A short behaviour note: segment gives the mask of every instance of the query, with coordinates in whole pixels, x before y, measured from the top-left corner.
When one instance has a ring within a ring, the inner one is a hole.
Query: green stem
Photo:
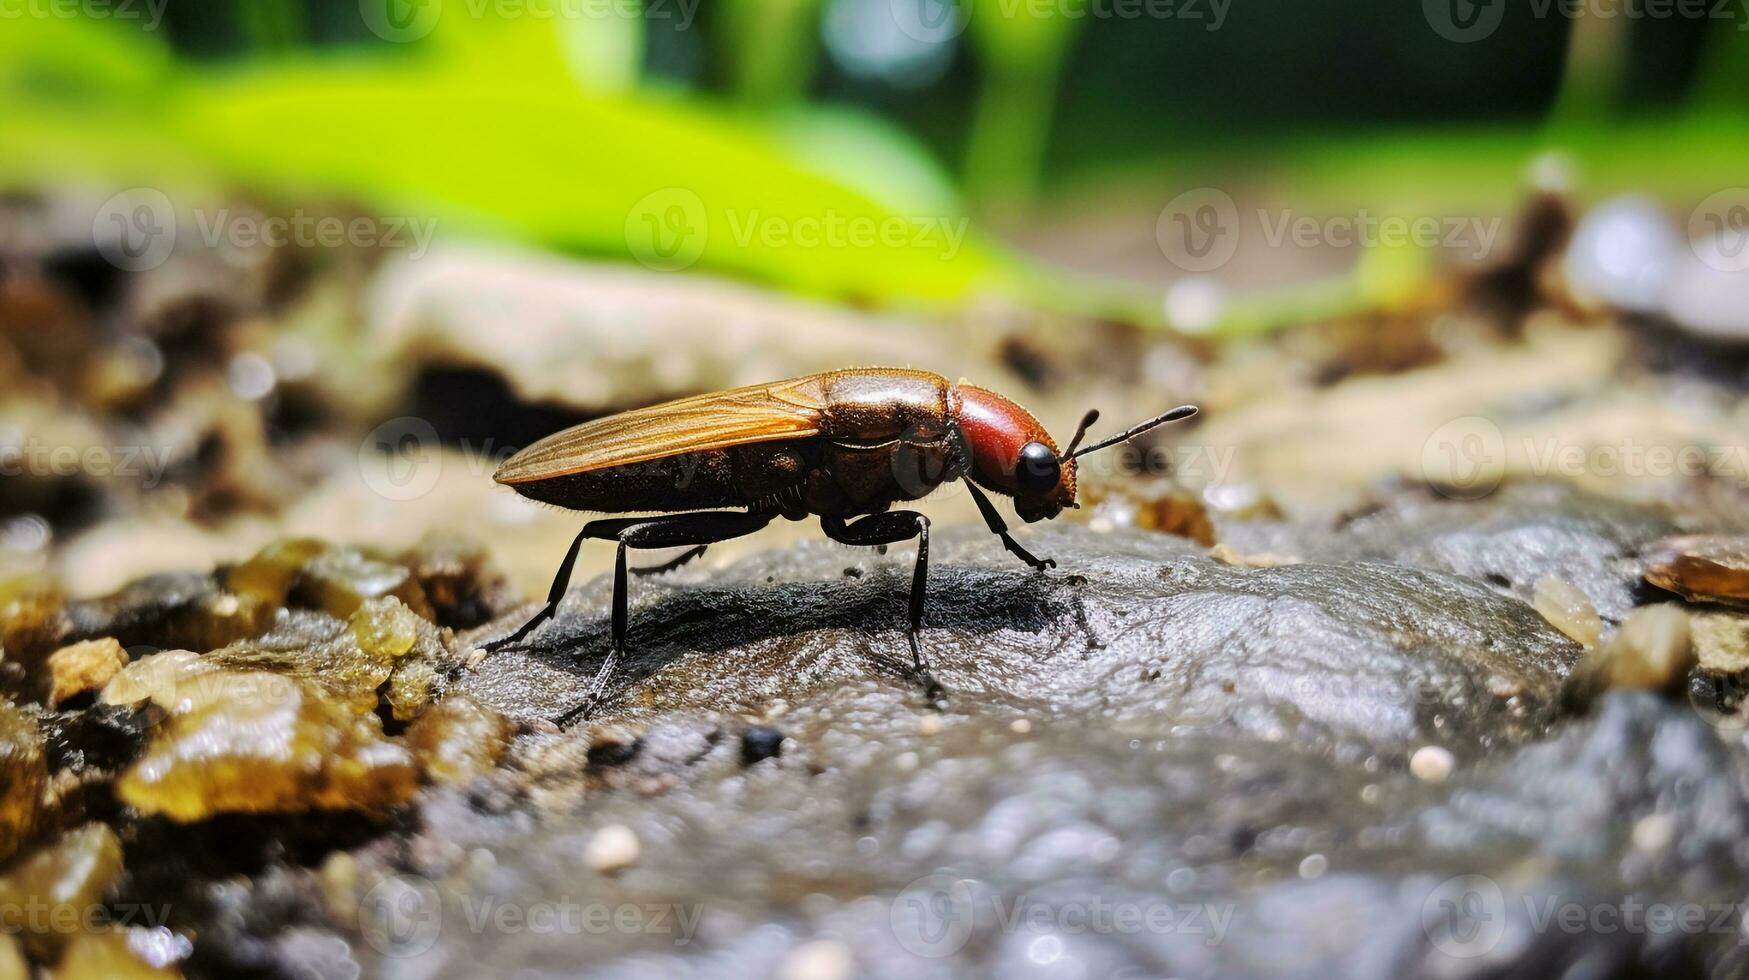
[[[993,60],[986,71],[968,139],[964,179],[969,195],[990,213],[1009,213],[1029,207],[1036,198],[1048,143],[1057,85],[1067,47],[1063,44],[1046,56],[1024,62]]]

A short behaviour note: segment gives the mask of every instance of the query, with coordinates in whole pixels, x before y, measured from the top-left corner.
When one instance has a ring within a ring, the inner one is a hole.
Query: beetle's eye
[[[1027,443],[1022,449],[1016,472],[1016,484],[1021,491],[1036,496],[1047,494],[1057,486],[1060,476],[1059,462],[1055,454],[1045,445],[1036,441]]]

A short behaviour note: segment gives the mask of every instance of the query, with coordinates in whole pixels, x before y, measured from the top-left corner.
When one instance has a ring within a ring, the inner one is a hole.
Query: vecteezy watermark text
[[[151,31],[159,27],[169,0],[0,0],[0,21],[26,19],[79,19],[125,21],[138,21],[144,30]]]
[[[1264,245],[1271,249],[1360,248],[1446,248],[1478,261],[1492,254],[1505,224],[1502,218],[1473,215],[1409,215],[1378,213],[1363,209],[1352,214],[1315,216],[1287,209],[1257,209],[1251,217]],[[1173,264],[1188,272],[1205,273],[1220,268],[1233,258],[1247,232],[1246,214],[1240,210],[1231,196],[1218,188],[1204,187],[1178,194],[1161,212],[1156,223],[1156,240],[1162,252]]]
[[[271,215],[249,208],[228,208],[195,209],[191,212],[198,241],[209,250],[224,246],[240,249],[267,247],[390,249],[406,251],[415,260],[426,253],[437,231],[436,217],[340,215],[311,213],[299,208],[288,214]],[[144,187],[121,191],[104,202],[92,220],[92,237],[100,253],[115,267],[130,271],[146,271],[162,265],[175,250],[189,212],[180,213],[168,195],[154,188]]]
[[[1597,935],[1727,935],[1745,943],[1745,905],[1734,902],[1652,902],[1630,895],[1606,901],[1573,901],[1554,895],[1521,894],[1516,902],[1509,902],[1500,884],[1486,875],[1468,874],[1446,879],[1429,892],[1422,905],[1423,933],[1439,953],[1459,960],[1488,956],[1506,937],[1509,929],[1540,934]],[[1522,914],[1514,914],[1521,903]]]
[[[914,880],[894,898],[889,910],[890,926],[900,946],[917,956],[936,958],[950,956],[962,949],[977,931],[993,931],[1005,933],[1036,932],[1043,936],[1092,934],[1101,935],[1193,935],[1212,948],[1223,941],[1235,910],[1235,905],[1147,899],[1130,901],[1096,896],[1078,900],[1044,899],[1025,893],[1008,896],[990,893],[977,881],[937,872]]]
[[[459,928],[474,936],[523,934],[569,936],[641,935],[668,937],[675,946],[688,945],[697,931],[705,908],[702,904],[581,902],[567,895],[536,902],[507,901],[491,894],[457,894],[445,898],[431,881],[418,875],[402,874],[383,878],[364,895],[358,907],[358,926],[366,941],[381,954],[392,957],[415,956],[433,947],[445,928]]]
[[[79,446],[46,443],[28,436],[22,442],[0,445],[0,477],[67,478],[81,475],[102,479],[113,478],[138,479],[145,490],[158,486],[172,461],[173,453],[170,447],[145,445],[99,445]]]
[[[640,264],[658,271],[680,271],[698,262],[713,234],[725,232],[735,248],[832,250],[917,249],[948,261],[960,252],[969,229],[969,218],[940,215],[890,215],[848,214],[829,207],[817,213],[779,214],[759,208],[725,210],[718,215],[717,228],[703,199],[690,189],[675,187],[655,191],[636,202],[628,212],[623,228],[628,250]]]
[[[1539,21],[1557,15],[1570,20],[1587,17],[1603,20],[1737,20],[1739,30],[1749,30],[1749,0],[1530,0],[1526,5],[1514,0],[1423,0],[1423,13],[1429,25],[1443,38],[1458,43],[1472,43],[1492,36],[1502,24],[1509,2]]]
[[[618,19],[642,22],[671,23],[676,30],[686,30],[692,25],[701,0],[359,0],[360,15],[365,24],[374,34],[390,42],[405,43],[419,40],[430,34],[444,16],[464,16],[470,19],[573,21]]]
[[[1730,480],[1740,489],[1749,489],[1749,444],[1642,442],[1630,436],[1615,440],[1582,442],[1553,435],[1524,435],[1510,441],[1495,422],[1483,416],[1465,416],[1440,425],[1423,444],[1420,464],[1422,480],[1446,496],[1462,499],[1480,498],[1496,490],[1510,470],[1534,477],[1579,480],[1584,478],[1669,480],[1706,478]]]

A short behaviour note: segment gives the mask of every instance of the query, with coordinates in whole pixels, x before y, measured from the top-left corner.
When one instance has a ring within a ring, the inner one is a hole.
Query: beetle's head
[[[1082,420],[1066,450],[1059,453],[1053,440],[1031,413],[1009,399],[988,390],[963,383],[957,386],[959,401],[957,419],[970,453],[970,477],[982,487],[1013,497],[1016,514],[1028,523],[1055,518],[1065,508],[1076,508],[1076,458],[1121,442],[1156,426],[1196,414],[1196,408],[1185,405],[1133,427],[1116,436],[1084,448],[1077,448],[1090,425],[1096,421],[1099,413],[1090,410]]]

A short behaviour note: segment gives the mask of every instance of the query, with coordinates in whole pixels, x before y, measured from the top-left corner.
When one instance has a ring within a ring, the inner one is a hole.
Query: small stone
[[[1635,609],[1611,639],[1605,651],[1606,677],[1609,687],[1660,690],[1669,688],[1685,680],[1694,659],[1688,613],[1674,605],[1664,604]]]
[[[31,971],[25,959],[22,947],[14,935],[0,934],[0,980],[31,980]]]
[[[1702,668],[1715,674],[1734,674],[1749,670],[1749,615],[1735,611],[1708,609],[1690,610],[1690,623],[1697,661]]]
[[[338,548],[316,556],[302,570],[291,597],[294,602],[324,611],[338,618],[347,619],[369,599],[390,596],[398,597],[427,621],[433,618],[432,609],[412,571],[403,566],[371,557],[356,549]]]
[[[820,939],[803,944],[790,951],[779,965],[778,974],[780,980],[848,980],[854,973],[854,958],[851,949],[843,943],[832,939]]]
[[[357,810],[375,814],[405,801],[417,787],[418,771],[407,749],[384,738],[375,713],[360,713],[299,680],[259,671],[220,671],[184,679],[173,694],[172,718],[160,729],[144,753],[116,784],[117,797],[145,813],[161,813],[180,821],[200,820],[221,812],[294,813],[312,810]]]
[[[1597,695],[1608,689],[1629,689],[1673,692],[1685,685],[1690,671],[1695,664],[1695,647],[1686,611],[1673,603],[1636,608],[1613,635],[1572,671],[1563,692],[1563,698],[1569,711],[1583,711]]]
[[[1543,617],[1564,634],[1587,648],[1594,647],[1600,638],[1603,624],[1589,598],[1575,586],[1552,574],[1547,574],[1536,580],[1532,604]]]
[[[149,701],[167,710],[174,708],[177,685],[186,678],[218,670],[217,666],[202,659],[199,654],[186,650],[169,650],[146,656],[125,665],[103,688],[99,699],[104,703],[114,705],[131,705]]]
[[[1644,577],[1651,584],[1694,601],[1707,601],[1738,605],[1749,605],[1749,535],[1692,535],[1665,539],[1647,551],[1643,557]]]
[[[743,732],[741,740],[741,757],[744,765],[751,765],[766,759],[781,756],[782,744],[786,737],[782,731],[770,726],[751,726]]]
[[[225,585],[229,590],[253,597],[272,607],[283,607],[304,565],[327,550],[329,546],[319,540],[300,538],[272,542],[247,561],[230,569],[225,576]]]
[[[1410,758],[1409,767],[1411,774],[1422,781],[1436,784],[1445,782],[1451,775],[1455,768],[1455,759],[1450,751],[1442,747],[1429,745],[1417,749]]]
[[[128,662],[128,655],[119,642],[111,637],[75,643],[57,650],[47,658],[46,665],[49,675],[48,705],[56,708],[78,696],[103,688]]]
[[[1010,723],[1010,730],[1017,734],[1026,734],[1032,731],[1032,723],[1027,719],[1017,719]]]
[[[940,733],[944,727],[944,723],[939,715],[931,714],[925,714],[918,719],[918,732],[924,736],[932,736]]]
[[[408,728],[405,740],[428,779],[440,783],[456,783],[492,771],[508,748],[513,726],[506,718],[466,697],[458,695],[447,698],[428,709]]]
[[[4,860],[16,853],[21,843],[35,830],[43,789],[48,777],[42,735],[36,722],[8,702],[0,702],[0,860]]]
[[[131,934],[141,931],[117,928],[96,932],[82,932],[72,938],[52,975],[55,980],[164,980],[181,976],[181,972],[170,966],[155,966],[143,959],[130,942]]]
[[[1322,876],[1328,868],[1328,860],[1321,852],[1306,856],[1300,863],[1298,867],[1299,876],[1303,879],[1313,879]]]
[[[1669,814],[1655,813],[1642,818],[1635,823],[1631,835],[1635,847],[1646,852],[1662,852],[1673,842],[1676,829],[1674,820]]]
[[[638,837],[630,828],[619,824],[611,824],[598,829],[589,840],[585,848],[585,861],[593,870],[603,874],[610,874],[634,865],[640,857],[641,847]]]
[[[426,621],[417,616],[403,601],[393,595],[366,599],[350,618],[349,625],[360,647],[367,653],[385,660],[401,657],[411,650],[419,638],[420,628]]]
[[[0,907],[31,912],[7,927],[17,929],[32,957],[50,962],[78,932],[67,928],[67,922],[82,923],[122,873],[122,848],[114,832],[101,823],[88,823],[68,832],[23,860],[0,880]]]

